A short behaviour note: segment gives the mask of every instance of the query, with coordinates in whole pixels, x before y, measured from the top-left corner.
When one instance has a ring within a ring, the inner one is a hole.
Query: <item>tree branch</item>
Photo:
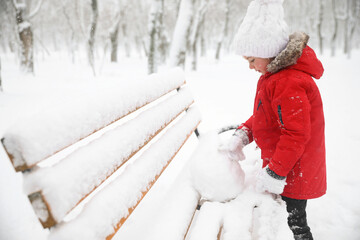
[[[30,19],[37,15],[42,5],[43,1],[44,0],[39,0],[37,5],[36,8],[32,11],[33,12],[29,14],[28,19]]]

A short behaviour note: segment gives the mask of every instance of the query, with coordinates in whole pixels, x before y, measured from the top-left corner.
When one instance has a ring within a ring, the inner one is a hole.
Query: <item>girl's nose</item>
[[[250,63],[249,62],[249,67],[250,69],[254,69],[254,66]]]

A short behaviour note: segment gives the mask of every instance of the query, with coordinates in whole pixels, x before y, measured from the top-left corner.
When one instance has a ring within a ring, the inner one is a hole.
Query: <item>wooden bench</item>
[[[98,96],[86,96],[44,109],[42,113],[25,119],[8,129],[1,141],[16,171],[23,172],[24,182],[24,189],[32,205],[35,212],[44,228],[50,228],[50,239],[111,239],[146,195],[199,124],[200,116],[196,108],[192,106],[194,100],[185,85],[184,73],[178,68],[165,73],[152,75],[143,81],[135,84],[128,83],[107,89],[100,89]],[[86,202],[81,212],[68,222],[63,219],[81,202]],[[199,196],[195,194],[190,204],[186,222],[190,223],[192,214],[199,200]],[[55,163],[51,163],[51,159],[62,154],[66,155]],[[146,146],[141,155],[133,156]],[[181,230],[184,238],[186,232]],[[128,161],[132,163],[125,166]],[[186,230],[188,226],[181,227]]]
[[[265,195],[249,191],[244,192],[234,201],[227,203],[202,202],[199,194],[194,188],[188,174],[188,168],[191,164],[191,158],[185,165],[157,205],[153,206],[149,196],[157,189],[152,187],[172,161],[194,131],[198,136],[197,127],[200,122],[200,115],[187,88],[183,71],[177,68],[165,73],[151,75],[142,81],[101,87],[94,93],[71,98],[66,102],[50,105],[39,114],[33,115],[10,127],[1,140],[5,150],[16,171],[23,173],[24,189],[38,218],[44,228],[50,228],[48,240],[68,240],[77,239],[96,240],[111,239],[116,235],[116,239],[136,240],[146,236],[146,240],[221,239],[225,236],[239,236],[244,239],[257,239],[266,233],[268,239],[276,239],[276,235],[267,234],[279,226],[272,226],[281,222],[287,223],[285,214],[283,221],[276,220],[278,213],[285,211],[271,195]],[[129,217],[144,210],[147,201],[152,209],[144,220],[144,215],[124,224]],[[232,126],[221,131],[237,128]],[[250,162],[250,169],[255,164]]]

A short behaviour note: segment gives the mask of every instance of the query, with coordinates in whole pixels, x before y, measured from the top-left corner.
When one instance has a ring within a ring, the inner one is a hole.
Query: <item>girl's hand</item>
[[[280,176],[278,175],[267,166],[266,167],[260,170],[257,176],[256,189],[259,192],[267,192],[277,194],[281,194],[283,191],[286,184],[286,177]]]

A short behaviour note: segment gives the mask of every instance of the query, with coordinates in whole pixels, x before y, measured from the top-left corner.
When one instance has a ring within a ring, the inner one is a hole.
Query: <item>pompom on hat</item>
[[[233,47],[236,54],[249,57],[270,58],[277,56],[286,46],[289,40],[288,26],[284,20],[284,11],[282,6],[283,0],[253,0],[248,7],[246,15],[233,41]]]

